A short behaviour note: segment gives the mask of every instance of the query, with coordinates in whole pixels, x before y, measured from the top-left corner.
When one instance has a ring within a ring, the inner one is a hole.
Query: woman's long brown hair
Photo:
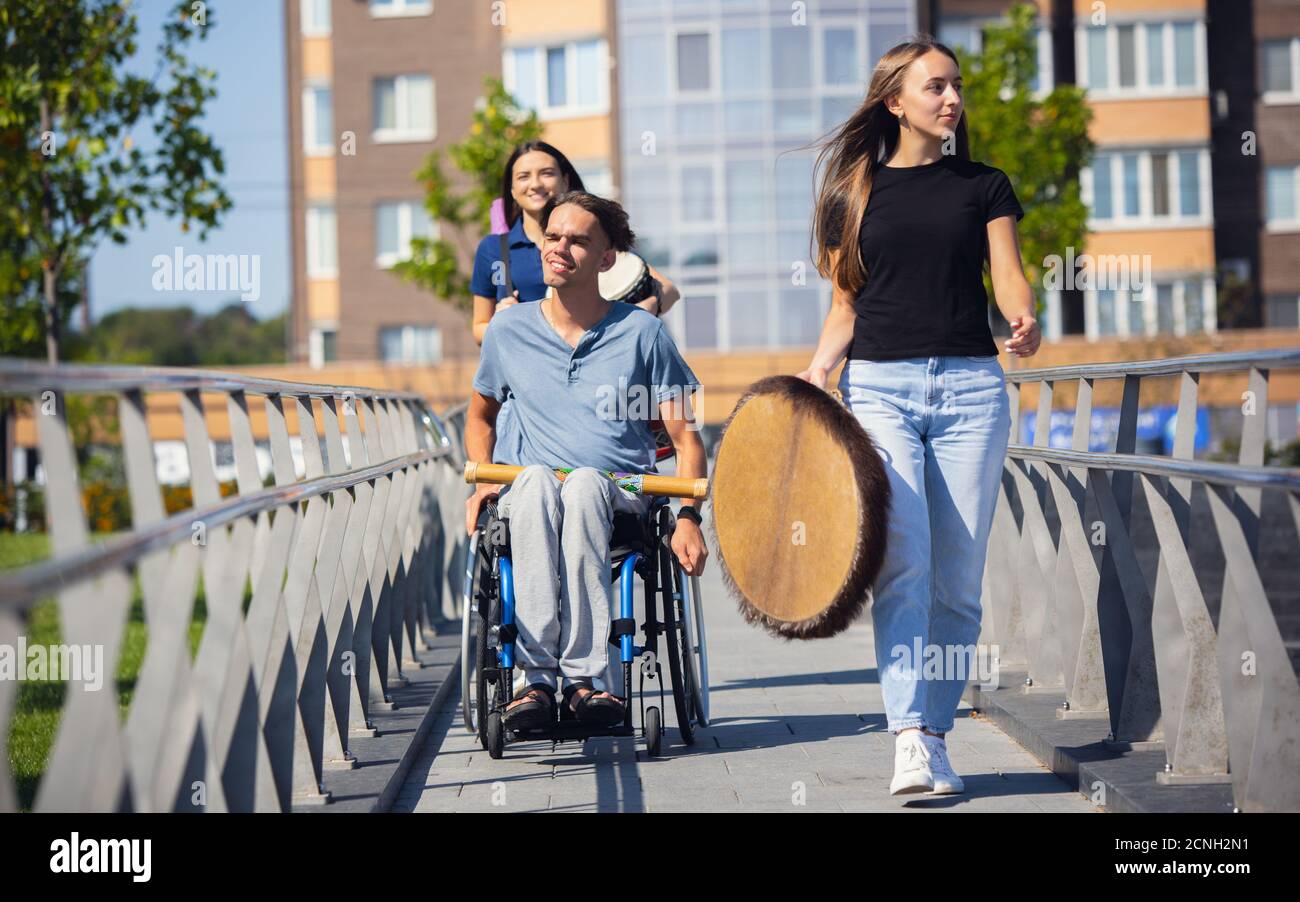
[[[926,34],[891,48],[877,63],[864,101],[854,114],[824,141],[815,166],[820,184],[814,208],[814,257],[819,274],[856,296],[866,281],[868,275],[858,249],[860,229],[876,172],[898,149],[900,122],[887,108],[884,101],[901,91],[905,74],[913,61],[934,49],[957,61],[954,51]],[[966,160],[970,159],[965,108],[954,130],[956,157]],[[850,249],[851,253],[832,254],[837,248]]]

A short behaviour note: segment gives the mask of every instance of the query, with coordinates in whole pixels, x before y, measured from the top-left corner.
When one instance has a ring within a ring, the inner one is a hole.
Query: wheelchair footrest
[[[556,721],[546,727],[510,732],[516,741],[539,741],[543,740],[562,741],[584,740],[590,738],[606,736],[631,736],[635,734],[635,729],[626,726],[622,723],[612,726],[598,726],[582,723],[576,720]]]

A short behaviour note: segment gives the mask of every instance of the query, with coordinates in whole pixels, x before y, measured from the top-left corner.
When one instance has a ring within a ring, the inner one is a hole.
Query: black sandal
[[[543,684],[528,684],[511,701],[512,706],[508,705],[502,715],[502,724],[507,728],[513,730],[523,730],[544,727],[553,720],[554,698],[554,691],[550,686]],[[535,691],[542,692],[546,700],[542,702],[531,695]],[[522,699],[520,704],[512,704]]]
[[[599,693],[589,681],[579,681],[566,686],[563,692],[564,702],[574,714],[578,721],[589,724],[603,726],[614,726],[624,721],[626,712],[625,704],[611,693],[606,697],[597,697]],[[578,690],[584,688],[592,691],[580,697],[575,706],[572,699]]]

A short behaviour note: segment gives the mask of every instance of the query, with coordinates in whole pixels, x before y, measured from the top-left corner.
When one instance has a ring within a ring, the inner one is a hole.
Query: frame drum
[[[652,296],[654,292],[654,281],[650,274],[649,267],[641,257],[632,252],[618,252],[614,265],[608,270],[598,275],[600,295],[608,300],[636,303]]]
[[[853,414],[827,392],[793,376],[773,376],[755,382],[741,398],[723,429],[710,482],[713,542],[724,581],[746,619],[781,638],[826,638],[844,630],[859,616],[884,559],[890,492],[888,475],[874,443]]]

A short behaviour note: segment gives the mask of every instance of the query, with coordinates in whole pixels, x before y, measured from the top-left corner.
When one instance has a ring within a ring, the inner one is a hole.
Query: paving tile
[[[639,737],[556,744],[537,742],[508,746],[503,760],[492,760],[461,722],[455,694],[438,719],[398,798],[397,810],[417,812],[469,811],[506,812],[680,811],[973,813],[997,811],[1092,811],[1091,803],[1041,766],[1031,754],[963,703],[948,740],[954,766],[967,781],[968,793],[957,797],[889,797],[895,738],[887,732],[868,617],[831,642],[778,642],[744,624],[722,589],[715,567],[704,578],[710,659],[712,725],[697,729],[693,747],[681,743],[670,698],[662,705],[668,725],[662,757],[650,760]],[[804,805],[792,804],[800,782]]]

